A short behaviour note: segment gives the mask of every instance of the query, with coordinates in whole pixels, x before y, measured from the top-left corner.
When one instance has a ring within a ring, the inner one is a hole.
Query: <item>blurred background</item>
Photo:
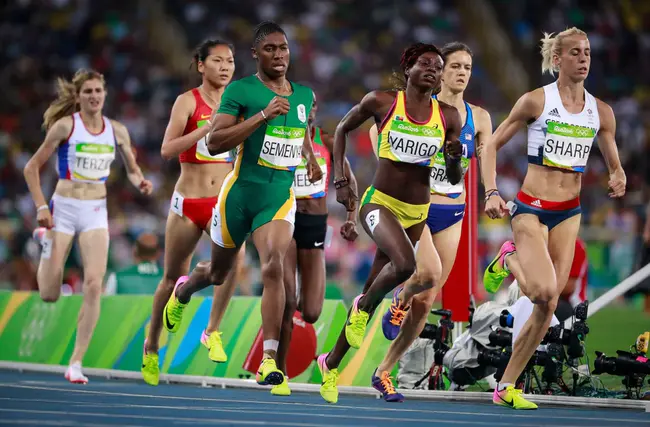
[[[650,190],[650,2],[590,0],[340,0],[334,1],[258,0],[11,0],[0,5],[0,93],[0,289],[37,290],[35,275],[39,254],[38,244],[30,238],[37,215],[22,175],[22,168],[43,139],[42,114],[55,96],[54,83],[56,76],[70,77],[80,67],[94,68],[105,75],[109,91],[104,114],[123,122],[130,131],[141,167],[155,187],[154,198],[140,197],[128,184],[118,159],[108,183],[111,244],[108,293],[154,293],[156,279],[145,285],[129,282],[129,268],[142,261],[134,250],[136,238],[145,232],[156,235],[162,250],[168,205],[179,170],[178,160],[164,161],[159,149],[175,96],[200,83],[190,64],[193,47],[207,37],[225,38],[235,44],[236,79],[251,74],[256,66],[250,55],[253,27],[262,20],[274,20],[284,27],[290,41],[291,57],[290,78],[313,88],[319,97],[319,125],[331,133],[342,116],[370,90],[390,87],[389,77],[398,67],[402,49],[416,40],[440,45],[456,39],[467,43],[474,51],[474,67],[465,99],[490,111],[495,129],[519,96],[528,90],[553,81],[549,76],[542,77],[538,44],[543,31],[556,32],[575,25],[589,33],[593,60],[586,88],[613,107],[617,120],[617,143],[628,180],[628,194],[618,203],[607,198],[607,169],[598,150],[594,150],[582,183],[583,228],[580,234],[586,244],[589,266],[587,295],[591,298],[616,284],[639,268],[650,234],[646,216]],[[363,231],[353,245],[343,241],[336,231],[331,246],[326,249],[329,297],[348,299],[358,292],[366,278],[375,249],[372,243]],[[498,155],[499,188],[505,199],[513,199],[526,172],[525,134],[522,130]],[[368,123],[354,137],[347,151],[362,192],[369,184],[376,165],[367,135]],[[511,236],[508,219],[493,222],[481,215],[479,257],[482,269],[491,259],[502,242]],[[261,289],[255,251],[250,244],[242,294],[259,294]],[[82,274],[78,253],[73,248],[65,278],[66,292],[79,292]],[[345,214],[329,192],[330,225],[337,231]],[[51,195],[56,181],[54,166],[43,170],[40,178],[46,195]],[[649,311],[644,285],[636,295],[629,293],[624,302]],[[209,239],[204,237],[194,262],[209,258]],[[474,294],[478,301],[486,299],[479,281]],[[161,252],[157,260],[146,260],[161,265]],[[116,277],[124,280],[116,287]]]

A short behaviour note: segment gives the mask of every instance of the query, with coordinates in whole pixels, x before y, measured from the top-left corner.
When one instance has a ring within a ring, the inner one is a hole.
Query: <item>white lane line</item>
[[[376,412],[405,412],[427,414],[445,414],[488,417],[507,417],[512,418],[535,419],[539,418],[561,420],[584,420],[641,423],[647,423],[647,421],[638,420],[627,418],[586,417],[588,411],[582,411],[574,416],[562,415],[547,415],[553,409],[537,410],[536,414],[543,412],[544,415],[536,415],[529,413],[507,413],[499,408],[483,405],[487,409],[497,412],[483,412],[483,408],[479,411],[448,411],[387,407],[368,407],[295,402],[270,401],[235,399],[224,399],[197,397],[190,397],[154,395],[88,390],[77,388],[43,387],[10,384],[0,384],[4,387],[8,387],[54,391],[61,391],[85,394],[126,397],[131,397],[198,401],[215,402],[241,403],[258,405],[262,404],[276,406],[280,405],[303,406],[336,410],[352,410],[357,411],[362,410]],[[15,399],[13,398],[0,398],[0,399]]]
[[[319,427],[330,426],[327,424],[301,423],[284,421],[279,422],[257,421],[253,420],[249,421],[225,419],[214,420],[197,418],[179,417],[171,417],[151,416],[134,414],[134,415],[115,414],[91,412],[76,412],[64,410],[60,411],[32,410],[24,410],[0,408],[0,413],[5,412],[17,412],[23,414],[41,414],[75,416],[103,418],[108,418],[150,420],[158,420],[177,423],[182,422],[196,424],[200,423],[205,424],[221,424],[256,425],[281,425],[291,427]],[[115,427],[116,424],[109,424],[108,426]],[[94,427],[97,424],[91,423]]]

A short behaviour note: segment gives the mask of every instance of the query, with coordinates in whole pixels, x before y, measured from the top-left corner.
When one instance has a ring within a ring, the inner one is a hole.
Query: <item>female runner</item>
[[[511,224],[517,250],[508,259],[515,257],[525,278],[520,283],[522,290],[535,305],[532,315],[527,321],[513,347],[513,353],[500,383],[494,391],[493,403],[517,409],[537,409],[536,405],[521,396],[522,391],[514,388],[515,383],[546,332],[569,274],[581,218],[580,200],[581,178],[596,136],[609,171],[609,197],[622,197],[625,193],[626,177],[619,160],[615,139],[616,122],[611,107],[586,91],[583,85],[590,68],[590,45],[586,33],[574,27],[553,36],[547,33],[542,40],[542,72],[559,73],[555,82],[525,94],[519,99],[506,119],[496,130],[492,139],[485,145],[482,172],[486,193],[485,211],[490,218],[499,218],[509,212],[506,204],[499,194],[496,185],[496,151],[511,139],[522,126],[528,125],[528,155],[529,167],[521,189],[509,211],[512,218]],[[505,244],[495,262],[489,264],[487,277],[494,274],[496,282],[506,268],[503,259],[514,248]]]
[[[293,327],[293,315],[298,308],[305,322],[313,324],[318,320],[323,306],[326,274],[324,249],[326,244],[328,210],[326,200],[331,158],[330,154],[333,150],[333,137],[314,125],[317,109],[317,104],[315,95],[309,119],[313,149],[323,173],[323,179],[314,183],[309,181],[305,159],[296,170],[293,186],[296,202],[295,226],[291,243],[284,259],[285,308],[278,350],[278,366],[285,374],[285,382],[271,388],[271,394],[286,396],[292,394],[288,384],[286,363]],[[356,228],[356,216],[354,211],[349,211],[346,222],[342,225],[340,232],[347,241],[354,241],[358,235]],[[345,175],[349,177],[355,195],[357,190],[356,180],[350,168],[349,162],[345,158]],[[300,293],[297,299],[296,286],[296,270],[300,275]]]
[[[65,378],[74,383],[88,383],[88,378],[82,374],[82,359],[86,352],[100,313],[100,301],[103,281],[107,265],[109,242],[105,183],[110,173],[110,167],[117,149],[123,157],[129,181],[143,194],[148,195],[152,192],[152,183],[145,179],[135,159],[128,131],[124,125],[102,115],[106,92],[105,82],[102,74],[92,70],[78,70],[70,83],[63,79],[58,79],[58,97],[45,112],[43,126],[47,131],[45,140],[24,168],[24,176],[37,210],[37,220],[40,227],[34,231],[34,237],[42,244],[42,249],[37,278],[41,298],[46,302],[56,302],[60,295],[65,263],[76,234],[78,238],[84,273],[82,306],[79,313],[75,344]],[[40,187],[39,171],[56,150],[59,179],[49,206]]]
[[[159,362],[158,357],[159,339],[163,324],[163,309],[171,294],[177,280],[189,271],[192,255],[204,231],[209,234],[212,215],[219,191],[225,177],[232,169],[232,159],[229,153],[212,156],[208,151],[206,142],[211,116],[219,104],[223,92],[232,79],[235,67],[232,49],[228,43],[218,40],[208,40],[198,46],[193,60],[202,78],[202,85],[179,96],[173,106],[169,123],[165,133],[160,153],[166,160],[178,156],[181,164],[181,173],[175,188],[166,225],[164,267],[164,275],[154,295],[153,308],[148,335],[145,344],[141,371],[145,382],[157,386],[159,379]],[[224,311],[220,306],[234,293],[236,265],[223,286],[214,288],[213,309],[208,327],[202,334],[201,341],[209,350],[209,358],[216,362],[223,362],[227,360],[217,326]]]
[[[372,379],[372,385],[381,392],[385,401],[402,401],[404,396],[396,392],[390,377],[390,372],[423,329],[436,297],[445,283],[454,264],[460,239],[466,196],[463,179],[455,186],[447,180],[444,156],[439,152],[430,176],[431,192],[427,221],[416,252],[417,272],[401,287],[394,292],[392,304],[382,319],[382,326],[385,337],[390,340],[394,340]],[[435,98],[458,109],[464,124],[461,130],[462,157],[461,162],[463,177],[466,173],[475,150],[480,152],[480,147],[492,134],[491,118],[488,112],[462,100],[472,72],[472,52],[468,46],[459,42],[452,42],[442,48],[444,63],[441,91]],[[375,126],[371,129],[371,140],[377,141],[377,131]]]
[[[363,196],[359,213],[366,231],[378,246],[375,260],[363,294],[355,298],[346,324],[333,351],[318,358],[318,365],[322,375],[321,396],[331,404],[338,400],[338,366],[349,348],[359,348],[363,340],[368,320],[386,293],[415,273],[416,263],[414,245],[421,237],[429,209],[429,175],[439,151],[444,153],[449,181],[455,184],[460,182],[462,173],[460,166],[461,146],[459,139],[461,128],[458,110],[431,97],[439,87],[443,68],[442,52],[434,45],[417,43],[405,50],[400,63],[407,84],[404,91],[374,91],[366,95],[343,119],[336,129],[334,150],[336,199],[346,206],[347,211],[355,209],[355,200],[349,186],[349,179],[344,175],[343,162],[347,134],[372,116],[380,129],[379,144],[379,163],[372,185]]]

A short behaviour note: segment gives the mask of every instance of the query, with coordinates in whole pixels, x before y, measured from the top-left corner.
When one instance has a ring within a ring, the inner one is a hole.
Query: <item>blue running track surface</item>
[[[449,426],[492,426],[605,427],[650,426],[650,414],[624,410],[542,408],[536,411],[517,411],[488,404],[456,402],[436,402],[416,400],[390,404],[372,397],[358,397],[341,395],[337,405],[326,404],[316,393],[294,393],[288,397],[275,397],[265,390],[222,388],[162,384],[154,388],[138,381],[92,378],[87,386],[70,384],[61,375],[20,373],[0,370],[0,425],[25,426],[160,427],[165,426],[297,426],[312,427],[405,426],[434,425],[438,427]]]

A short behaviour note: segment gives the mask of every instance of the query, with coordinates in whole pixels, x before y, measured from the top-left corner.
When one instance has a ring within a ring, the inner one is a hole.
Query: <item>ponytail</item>
[[[43,116],[43,129],[48,130],[55,122],[64,117],[73,114],[76,110],[76,90],[74,84],[71,82],[59,77],[57,80],[57,97],[48,107]]]
[[[52,125],[62,118],[78,111],[78,107],[76,98],[85,82],[94,79],[99,79],[105,86],[105,81],[103,75],[93,70],[86,70],[82,69],[77,71],[73,77],[72,82],[62,78],[57,78],[57,97],[49,106],[43,115],[43,122],[42,126],[44,130],[48,130]]]
[[[562,52],[562,43],[564,38],[576,35],[588,36],[585,32],[576,27],[572,27],[561,32],[554,36],[553,33],[544,33],[544,36],[541,40],[541,45],[540,50],[542,57],[542,74],[547,72],[552,76],[554,76],[556,72],[559,72],[559,66],[554,62],[553,57],[556,56],[560,56]]]

